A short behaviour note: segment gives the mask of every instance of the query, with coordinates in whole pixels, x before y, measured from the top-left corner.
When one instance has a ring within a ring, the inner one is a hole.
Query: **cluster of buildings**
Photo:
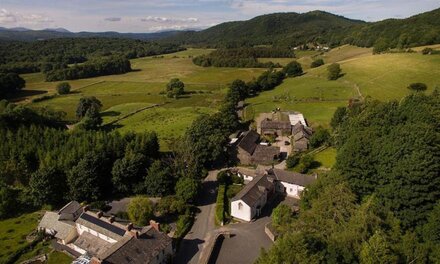
[[[149,226],[141,227],[136,227],[131,223],[124,224],[115,220],[114,216],[104,216],[102,212],[91,212],[87,206],[81,206],[77,201],[72,201],[57,212],[49,211],[45,213],[38,226],[39,230],[43,231],[47,234],[53,236],[56,240],[55,248],[65,251],[79,258],[72,263],[91,264],[148,263],[160,264],[168,262],[173,253],[172,238],[160,231],[159,224],[151,220]]]
[[[288,140],[286,144],[292,144],[292,150],[296,152],[307,151],[309,144],[309,140],[313,133],[312,129],[308,126],[304,116],[300,113],[295,112],[293,113],[280,113],[281,120],[277,120],[268,118],[263,119],[258,126],[258,132],[254,130],[250,130],[245,132],[239,132],[231,136],[230,144],[233,148],[231,149],[236,152],[237,162],[243,165],[256,165],[261,164],[270,165],[280,158],[281,151],[279,146],[274,146],[262,141],[262,137],[285,138]],[[285,144],[284,140],[281,144]]]
[[[276,194],[280,194],[299,199],[302,191],[310,184],[314,182],[317,178],[317,174],[309,175],[273,168],[265,169],[259,165],[256,170],[241,168],[237,171],[238,175],[242,177],[246,184],[242,190],[232,199],[230,209],[231,207],[231,216],[237,219],[245,221],[250,221],[260,215],[262,210],[268,201]]]

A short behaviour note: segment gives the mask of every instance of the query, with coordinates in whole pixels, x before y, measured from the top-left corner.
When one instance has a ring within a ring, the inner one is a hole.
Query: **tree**
[[[106,167],[105,161],[103,157],[93,152],[88,152],[68,173],[68,183],[70,190],[71,199],[79,201],[96,201],[104,197],[105,191],[109,184],[106,179],[107,175],[104,170]]]
[[[62,82],[58,84],[56,88],[58,93],[58,94],[63,95],[68,94],[70,92],[71,88],[70,84],[67,82]]]
[[[335,112],[331,120],[330,124],[333,129],[336,129],[347,117],[347,108],[345,107],[338,107]]]
[[[66,182],[66,176],[63,171],[57,169],[53,167],[46,168],[40,168],[39,170],[32,174],[29,185],[30,186],[32,195],[37,206],[41,206],[46,204],[55,206],[60,204],[66,200],[65,194],[68,190]]]
[[[286,167],[288,168],[292,168],[296,166],[299,162],[300,158],[300,155],[296,154],[291,154],[291,156],[290,154],[286,160]]]
[[[329,141],[331,136],[330,137],[330,133],[328,130],[321,127],[318,127],[314,132],[309,141],[311,147],[316,148],[321,146]]]
[[[0,96],[4,96],[10,93],[14,93],[20,90],[25,87],[25,80],[15,73],[0,73]]]
[[[414,83],[410,84],[407,88],[413,91],[419,92],[424,91],[428,90],[427,89],[427,85],[423,83]]]
[[[196,196],[198,192],[200,185],[200,181],[189,177],[181,177],[177,182],[175,188],[176,196],[186,202],[191,202]]]
[[[273,211],[271,216],[273,225],[278,228],[285,227],[292,221],[292,211],[288,205],[284,204],[279,204]]]
[[[102,106],[102,104],[96,97],[92,96],[90,97],[83,97],[81,98],[77,107],[76,114],[77,118],[81,119],[82,118],[85,116],[88,111],[88,110],[93,109],[93,112],[92,110],[91,114],[94,113],[99,112]]]
[[[179,96],[184,94],[184,87],[185,87],[184,83],[177,78],[172,78],[166,86],[167,96],[170,97],[178,98]]]
[[[148,164],[147,158],[142,154],[128,151],[122,159],[119,159],[114,162],[112,170],[112,181],[113,185],[117,191],[121,193],[126,195],[131,194],[137,191],[138,186],[142,181],[144,175]]]
[[[127,207],[127,212],[130,220],[135,224],[140,226],[144,226],[147,225],[152,218],[153,216],[153,207],[152,203],[149,199],[148,197],[138,196],[133,198],[132,198]]]
[[[300,76],[303,74],[303,70],[301,64],[296,61],[293,61],[289,63],[283,68],[283,72],[289,77],[293,77]]]
[[[440,220],[440,200],[435,206],[433,210],[429,213],[427,223],[424,225],[423,230],[424,238],[426,241],[430,241],[436,243],[440,245],[440,224],[439,226]]]
[[[341,78],[341,69],[339,64],[335,63],[332,64],[327,67],[328,73],[328,80],[337,80],[340,76]]]
[[[17,207],[19,203],[17,198],[18,192],[14,189],[7,185],[0,185],[0,219],[3,219],[11,216],[17,211]]]
[[[303,155],[300,160],[298,170],[302,173],[306,173],[310,168],[314,161],[314,159],[312,155],[306,154],[308,155]]]
[[[93,130],[98,128],[102,123],[102,118],[99,112],[96,108],[92,107],[93,108],[88,109],[85,115],[79,124],[79,127],[83,129],[89,130]]]
[[[390,244],[387,240],[385,236],[382,232],[376,232],[370,239],[362,244],[362,249],[360,255],[360,263],[365,264],[389,264],[398,263],[398,258],[396,254],[392,250]]]
[[[150,196],[161,197],[165,196],[171,193],[173,189],[173,179],[168,168],[162,164],[161,160],[155,160],[148,170],[147,176],[145,178],[144,183],[144,187],[146,194]]]
[[[325,64],[323,59],[318,59],[314,60],[311,64],[311,68],[316,68],[320,66]]]

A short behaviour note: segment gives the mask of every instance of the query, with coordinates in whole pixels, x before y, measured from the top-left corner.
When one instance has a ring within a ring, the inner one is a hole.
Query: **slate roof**
[[[71,201],[62,208],[59,210],[58,214],[72,214],[76,212],[81,209],[81,205],[76,201]]]
[[[252,130],[249,131],[245,133],[245,134],[238,145],[239,148],[241,148],[247,152],[251,155],[252,155],[254,151],[258,144],[257,143],[260,137],[258,133]]]
[[[273,183],[271,183],[268,179],[267,175],[260,175],[256,177],[243,188],[232,200],[232,201],[236,201],[241,200],[248,205],[252,207],[264,194],[266,189],[267,190],[272,190],[273,188]]]
[[[312,134],[313,132],[311,128],[307,127],[306,127],[300,123],[295,124],[292,129],[292,134],[294,135],[294,139],[297,140],[301,139],[303,137],[309,138]]]
[[[103,259],[103,263],[108,264],[133,263],[134,264],[149,263],[153,261],[160,252],[168,247],[172,243],[172,239],[165,234],[158,231],[150,226],[143,229],[140,234],[138,238],[132,237],[116,250],[107,256]]]
[[[82,249],[86,250],[90,255],[94,256],[98,256],[105,253],[112,245],[112,243],[106,241],[96,236],[95,236],[88,232],[83,232],[75,241],[73,244],[77,246]]]
[[[287,171],[279,169],[273,168],[275,169],[270,169],[268,172],[270,176],[275,178],[276,180],[289,183],[294,184],[305,187],[317,180],[315,175],[308,175],[295,172]]]
[[[55,231],[55,232],[54,236],[59,239],[64,240],[68,238],[69,234],[76,231],[75,223],[72,221],[60,221],[58,220],[59,216],[58,213],[49,211],[45,213],[38,226],[38,229],[42,229],[51,230]]]
[[[302,138],[294,142],[294,149],[299,151],[303,151],[308,149],[308,139],[306,138]]]
[[[253,162],[257,163],[268,164],[273,162],[274,158],[278,157],[280,153],[280,148],[275,146],[257,145],[253,154],[252,157]]]
[[[112,223],[110,223],[90,213],[84,211],[76,221],[76,223],[84,226],[96,231],[97,232],[105,235],[115,240],[119,240],[122,236],[123,237],[126,232],[126,230],[121,227],[118,226],[116,222]]]
[[[276,129],[289,130],[290,132],[291,126],[291,125],[289,121],[274,121],[267,119],[263,119],[265,120],[261,121],[261,129]]]

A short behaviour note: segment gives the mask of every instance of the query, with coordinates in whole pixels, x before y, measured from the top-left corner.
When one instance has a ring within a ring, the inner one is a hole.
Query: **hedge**
[[[216,205],[215,217],[216,223],[220,225],[224,223],[225,221],[225,200],[226,186],[224,185],[219,185],[217,198]]]

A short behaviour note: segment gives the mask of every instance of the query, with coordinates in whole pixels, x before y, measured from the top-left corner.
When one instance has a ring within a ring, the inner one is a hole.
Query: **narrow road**
[[[218,171],[210,171],[208,175],[202,183],[202,190],[197,207],[201,211],[197,214],[196,219],[191,229],[181,242],[180,248],[176,255],[175,262],[179,264],[190,263],[198,264],[200,252],[203,248],[206,237],[208,233],[216,229],[214,218],[215,210],[215,205],[217,193],[217,183],[216,178]]]

